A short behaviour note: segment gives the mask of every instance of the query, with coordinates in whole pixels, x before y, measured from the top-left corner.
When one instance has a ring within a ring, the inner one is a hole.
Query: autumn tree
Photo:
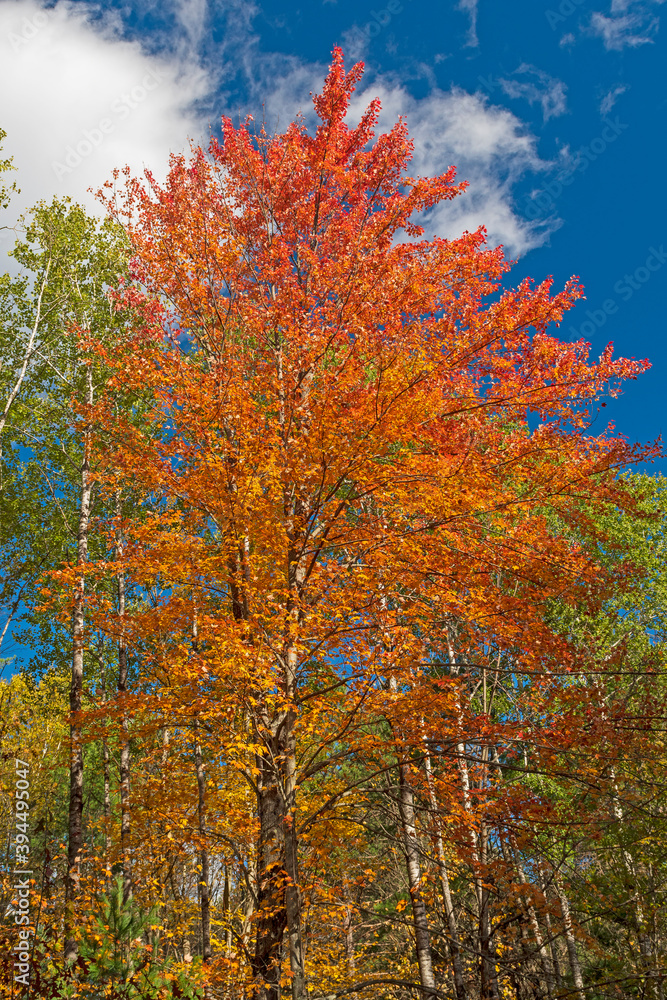
[[[314,103],[320,122],[313,136],[300,120],[275,137],[223,120],[223,141],[173,160],[164,186],[150,174],[106,195],[108,207],[131,239],[133,289],[120,290],[118,301],[142,313],[130,337],[112,351],[97,343],[98,362],[113,371],[112,389],[153,394],[154,404],[141,428],[102,402],[95,413],[107,441],[98,487],[110,497],[123,480],[142,493],[152,516],[123,524],[122,572],[142,594],[160,594],[122,618],[127,647],[141,651],[145,687],[134,703],[137,714],[193,733],[198,803],[197,850],[208,850],[211,828],[206,785],[245,780],[254,800],[246,819],[256,833],[256,854],[248,879],[253,938],[239,938],[254,1000],[278,1000],[286,982],[295,1000],[324,988],[311,980],[304,912],[314,888],[303,868],[318,833],[351,789],[339,770],[372,735],[386,746],[398,784],[397,820],[411,867],[409,890],[421,988],[427,997],[444,995],[435,975],[426,902],[417,860],[418,837],[414,807],[418,747],[467,746],[470,718],[457,676],[431,684],[434,660],[447,661],[447,636],[465,636],[465,646],[511,651],[515,669],[542,676],[548,661],[572,662],[572,647],[543,614],[546,600],[593,584],[596,568],[590,553],[552,525],[581,518],[581,500],[627,503],[614,471],[643,454],[607,434],[587,435],[589,413],[601,393],[642,372],[647,363],[613,359],[610,347],[592,363],[585,343],[564,343],[547,331],[582,294],[575,278],[553,296],[550,281],[503,289],[508,265],[500,248],[488,249],[483,229],[456,239],[423,238],[430,208],[465,192],[451,168],[435,179],[408,176],[412,147],[405,122],[374,138],[380,103],[374,100],[355,128],[345,120],[362,65],[345,72],[341,50],[335,50],[330,74]],[[488,842],[462,788],[478,897],[480,997],[499,995],[481,841]],[[196,750],[202,732],[219,747],[207,780]],[[95,626],[119,634],[119,609],[101,605]],[[370,985],[411,983],[378,969]],[[488,755],[478,766],[488,775],[495,765]],[[356,990],[370,981],[357,969]]]

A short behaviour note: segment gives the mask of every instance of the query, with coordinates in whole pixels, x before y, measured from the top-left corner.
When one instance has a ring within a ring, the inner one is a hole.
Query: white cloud
[[[183,29],[182,41],[181,45],[183,50],[192,53],[197,53],[204,39],[208,17],[208,7],[207,0],[177,0],[174,11],[176,23]]]
[[[525,98],[531,105],[538,102],[541,106],[544,122],[565,113],[567,109],[566,94],[566,85],[561,81],[552,77],[547,73],[529,64],[523,64],[513,73],[514,79],[504,79],[500,81],[502,88],[507,95],[513,98]]]
[[[310,125],[314,125],[317,120],[310,95],[319,93],[328,70],[324,63],[305,63],[295,56],[288,56],[277,53],[263,54],[246,67],[246,80],[249,93],[247,104],[256,120],[262,113],[268,132],[283,132],[299,112]]]
[[[0,86],[3,94],[14,93],[13,101],[0,104],[0,124],[8,133],[6,152],[14,156],[22,189],[21,209],[55,194],[68,194],[92,208],[97,205],[86,189],[99,187],[116,167],[128,163],[136,175],[146,166],[164,176],[170,151],[186,148],[188,138],[205,139],[203,123],[195,109],[200,98],[207,95],[208,76],[204,73],[207,13],[203,0],[172,0],[170,11],[182,25],[179,33],[159,46],[171,57],[149,55],[136,43],[122,40],[122,27],[109,20],[92,23],[83,4],[58,3],[46,18],[36,0],[5,0],[0,6]],[[355,96],[353,114],[360,113],[376,94],[383,102],[382,128],[389,128],[400,114],[405,114],[416,146],[412,172],[426,175],[440,173],[453,163],[470,186],[465,195],[437,208],[428,220],[427,233],[451,237],[485,224],[492,244],[503,243],[511,255],[519,255],[545,241],[545,223],[524,220],[514,204],[515,185],[523,176],[550,168],[537,154],[535,138],[511,111],[490,105],[485,97],[456,89],[445,93],[434,88],[428,97],[415,100],[397,81],[378,77]],[[244,108],[264,117],[268,131],[283,130],[300,110],[309,124],[314,120],[310,93],[320,92],[327,66],[276,53],[262,53],[251,30],[252,4],[229,0],[221,63],[228,72],[230,45],[234,51],[234,71],[245,77],[249,93]],[[557,101],[540,96],[545,113],[555,113]]]
[[[628,88],[626,85],[618,85],[607,93],[602,100],[600,106],[600,112],[603,117],[609,114],[613,108],[619,96],[626,92]]]
[[[611,13],[614,14],[624,13],[631,8],[639,8],[645,12],[648,10],[650,3],[661,4],[665,2],[665,0],[612,0],[611,5]]]
[[[637,47],[651,42],[659,27],[659,19],[652,10],[655,4],[661,5],[666,0],[612,0],[609,16],[597,11],[592,13],[589,30],[596,36],[602,38],[606,51],[619,51],[627,47]]]
[[[591,28],[593,33],[603,39],[605,50],[620,50],[626,47],[635,47],[651,42],[650,37],[643,30],[643,19],[638,13],[619,17],[608,17],[598,12],[593,12],[591,19]]]
[[[365,57],[368,49],[368,34],[367,29],[370,22],[362,27],[356,25],[344,31],[341,37],[341,44],[347,58],[356,61]]]
[[[160,58],[146,54],[136,42],[124,41],[112,19],[90,21],[86,5],[61,2],[47,10],[34,0],[5,0],[0,7],[0,125],[7,131],[5,154],[14,156],[21,196],[12,202],[12,211],[24,210],[39,200],[67,194],[91,209],[101,210],[87,188],[97,189],[111,174],[113,168],[128,164],[136,175],[146,166],[163,176],[167,168],[169,152],[187,148],[188,138],[200,139],[204,126],[194,109],[196,103],[208,90],[207,77],[194,59]],[[182,3],[181,8],[192,15],[186,49],[191,53],[202,27],[202,0]]]
[[[477,47],[479,43],[477,33],[478,0],[459,0],[458,9],[468,14],[469,18],[469,27],[466,45],[472,47]]]
[[[452,201],[441,204],[430,214],[425,226],[425,236],[438,235],[451,238],[485,225],[491,245],[503,244],[511,256],[519,256],[546,240],[544,225],[523,219],[515,209],[513,192],[515,184],[526,174],[542,172],[552,166],[539,158],[536,148],[536,138],[527,132],[522,122],[507,109],[491,105],[483,96],[456,89],[446,92],[435,90],[426,98],[417,101],[400,86],[391,87],[380,83],[369,86],[354,99],[350,117],[357,118],[372,97],[379,96],[382,102],[381,130],[387,130],[400,115],[404,115],[415,146],[414,159],[408,171],[421,175],[435,175],[443,172],[451,165],[457,166],[457,179],[469,181],[468,191]]]

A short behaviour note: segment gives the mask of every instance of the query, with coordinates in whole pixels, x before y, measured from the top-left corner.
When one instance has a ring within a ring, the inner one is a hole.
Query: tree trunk
[[[81,726],[78,718],[82,705],[85,619],[84,604],[85,577],[83,571],[88,552],[88,536],[93,488],[90,473],[91,428],[87,425],[83,437],[83,456],[81,470],[80,503],[77,536],[77,566],[82,570],[75,593],[72,621],[72,666],[69,698],[70,714],[68,844],[67,870],[65,881],[65,937],[64,954],[66,963],[76,962],[78,954],[78,948],[74,933],[76,918],[76,899],[80,882],[80,865],[83,846],[83,758]],[[92,369],[87,365],[86,376],[86,402],[90,407],[93,402]]]
[[[285,798],[284,807],[284,826],[286,882],[285,899],[293,1000],[300,1000],[307,996],[301,914],[302,904],[299,881],[296,803],[296,749],[294,735],[296,716],[292,710],[287,712],[288,746],[285,757],[283,785]],[[289,687],[292,699],[295,694],[294,688],[296,669],[296,649],[290,648],[287,658]]]
[[[241,940],[247,953],[251,935],[253,918],[256,908],[257,892],[256,863],[250,858],[248,858],[248,884],[242,892]]]
[[[298,843],[295,808],[296,776],[294,737],[295,714],[290,708],[273,721],[267,751],[256,758],[259,775],[257,786],[258,812],[260,823],[257,872],[258,894],[258,915],[254,967],[257,1000],[280,1000],[280,967],[283,956],[283,936],[287,929],[292,982],[291,992],[293,1000],[307,997],[301,927],[301,903],[298,867]]]
[[[574,935],[569,903],[557,871],[554,868],[554,885],[559,899],[568,954],[577,1000],[585,1000],[583,981],[576,948],[576,941]]]
[[[481,1000],[498,1000],[499,995],[496,971],[496,962],[491,937],[489,906],[489,891],[485,884],[482,872],[486,864],[487,840],[487,828],[483,820],[480,824],[479,845],[476,840],[473,823],[472,802],[470,792],[470,782],[467,763],[466,749],[464,744],[457,744],[458,763],[461,780],[464,807],[470,818],[469,837],[472,853],[472,863],[474,871],[475,894],[478,907],[478,931],[479,939]]]
[[[416,949],[421,983],[425,1000],[435,1000],[436,996],[430,940],[428,917],[421,890],[421,874],[418,842],[415,821],[413,790],[410,783],[410,774],[409,767],[404,761],[400,761],[398,766],[399,782],[399,807],[412,907]]]
[[[256,756],[257,780],[257,806],[260,826],[257,853],[257,889],[258,903],[253,971],[255,980],[253,1000],[281,1000],[280,979],[284,932],[287,925],[287,916],[285,902],[285,881],[284,808],[274,761],[278,760],[281,748],[273,735],[266,753]]]
[[[204,965],[208,964],[211,958],[210,887],[209,859],[206,835],[205,769],[202,760],[201,746],[199,741],[197,720],[195,718],[195,757],[198,791],[198,825],[200,840],[200,859],[201,875],[199,883],[200,893],[200,906],[202,926],[202,960]]]
[[[425,766],[429,795],[429,799],[435,826],[435,839],[439,873],[444,907],[448,926],[450,952],[457,1000],[467,1000],[467,996],[463,974],[457,924],[449,884],[438,806],[433,779],[430,753],[426,749],[425,754]]]
[[[457,760],[461,783],[464,809],[469,818],[468,831],[474,877],[475,894],[478,908],[478,927],[480,962],[480,983],[482,1000],[499,1000],[499,995],[496,971],[496,962],[491,937],[491,930],[489,908],[489,892],[483,877],[483,870],[486,865],[487,841],[488,834],[485,822],[480,822],[479,844],[475,834],[466,747],[464,742],[457,743]],[[458,671],[454,650],[450,637],[446,633],[446,639],[449,662],[454,676]],[[459,725],[463,729],[463,714],[460,703],[458,707]]]
[[[109,840],[109,836],[111,817],[110,762],[110,755],[107,740],[105,736],[102,741],[103,757],[103,793],[104,827],[105,858],[108,862]],[[106,704],[107,700],[106,684],[103,675],[101,682],[102,701]],[[100,652],[99,663],[102,668],[102,656]]]
[[[225,935],[225,956],[228,961],[232,958],[232,936],[230,902],[230,886],[229,867],[225,863],[224,868],[223,908],[224,919],[227,924]]]
[[[130,852],[131,825],[130,802],[130,753],[127,714],[123,703],[127,691],[128,661],[125,634],[125,573],[120,568],[117,578],[118,615],[120,623],[120,631],[118,643],[118,694],[121,705],[120,758],[119,776],[120,782],[122,878],[123,882],[123,904],[127,904],[133,894]],[[116,546],[117,559],[122,566],[123,550],[123,538],[119,525]],[[116,495],[116,516],[121,516],[120,494]]]
[[[412,909],[416,948],[420,980],[426,1000],[435,1000],[435,986],[428,916],[421,891],[421,873],[419,845],[416,828],[413,791],[410,779],[410,767],[402,757],[399,748],[397,761],[399,782],[399,811]],[[397,692],[397,681],[392,675],[389,679],[389,687],[392,692]],[[390,643],[385,641],[385,649],[390,650]],[[386,607],[383,597],[382,604]]]
[[[656,980],[652,958],[652,943],[637,882],[637,873],[633,857],[621,843],[621,854],[628,882],[632,884],[628,887],[634,897],[635,922],[640,958],[642,969],[647,978],[651,995],[658,998],[659,988]],[[625,818],[622,807],[614,769],[611,768],[611,783],[612,787],[611,800],[613,814],[619,825],[619,842],[625,822]]]
[[[352,908],[350,904],[348,885],[346,879],[343,882],[343,897],[346,903],[345,914],[343,925],[346,965],[347,973],[350,980],[354,977],[356,969],[355,963],[354,940],[352,914]]]
[[[553,971],[544,942],[535,908],[527,899],[524,904],[529,920],[533,937],[540,957],[547,997],[551,1000],[554,980]],[[510,833],[510,841],[513,854],[514,863],[521,885],[530,885],[524,873],[523,868],[519,860],[518,846],[514,837]]]
[[[481,959],[481,994],[482,1000],[499,1000],[499,994],[496,970],[496,959],[491,937],[491,921],[489,907],[490,891],[484,880],[480,880],[480,889],[479,935]],[[488,839],[488,828],[486,822],[482,820],[479,833],[480,847],[479,855],[482,868],[486,867],[487,861]]]
[[[291,892],[288,905],[287,886],[291,880],[291,889],[298,887],[297,848],[294,808],[295,792],[294,728],[295,714],[291,709],[271,713],[261,704],[261,692],[258,692],[260,705],[253,720],[255,741],[263,743],[263,748],[255,754],[256,779],[255,788],[259,832],[254,870],[255,898],[248,892],[244,907],[242,941],[247,942],[254,915],[255,943],[252,965],[253,977],[252,1000],[281,1000],[281,967],[283,959],[283,938],[290,919],[293,929],[300,916],[298,893]],[[248,618],[246,587],[248,580],[247,556],[249,543],[246,537],[228,560],[228,566],[232,613],[236,622],[241,626]],[[279,665],[285,696],[293,697],[294,681],[290,682],[288,671],[288,657],[284,654]],[[290,937],[290,957],[294,976],[295,960],[298,956],[297,934]],[[235,498],[234,461],[229,461],[230,495]],[[293,990],[303,985],[302,977],[293,978]],[[291,575],[293,564],[288,560]]]
[[[553,932],[548,904],[545,908],[545,921],[548,937],[550,944],[550,949],[556,984],[557,988],[562,987],[562,979],[558,954],[557,942]],[[542,865],[537,864],[538,883],[545,899],[548,900],[546,885],[543,875]]]
[[[18,374],[8,396],[0,416],[0,461],[2,457],[2,435],[11,409],[20,391],[26,376],[31,361],[37,350],[36,344],[38,331],[43,318],[42,305],[44,294],[47,287],[52,260],[49,259],[43,273],[38,295],[33,325]]]
[[[260,824],[257,873],[259,920],[258,918],[254,967],[257,1000],[280,1000],[280,967],[283,955],[283,936],[287,929],[292,1000],[304,1000],[308,995],[302,927],[302,901],[299,880],[296,798],[297,793],[296,728],[298,697],[297,671],[299,656],[296,639],[303,624],[302,596],[308,560],[304,554],[303,517],[305,512],[301,501],[297,500],[294,484],[285,484],[283,495],[283,513],[287,544],[286,556],[287,586],[283,632],[278,662],[279,685],[286,702],[285,708],[262,720],[261,735],[266,745],[266,752],[258,755],[259,779],[257,785],[258,809]],[[288,442],[287,399],[285,394],[282,349],[276,340],[276,370],[279,388],[280,422]],[[234,580],[248,584],[248,537],[239,545],[237,566],[231,575]],[[300,418],[302,433],[307,434],[308,420],[308,387],[311,380],[308,376],[301,384]],[[247,606],[243,605],[239,594],[235,618],[247,617]]]

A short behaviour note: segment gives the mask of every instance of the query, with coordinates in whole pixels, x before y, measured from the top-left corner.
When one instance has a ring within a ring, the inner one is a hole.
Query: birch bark
[[[430,753],[426,748],[424,760],[431,809],[435,826],[435,839],[439,874],[444,908],[448,926],[450,951],[457,1000],[467,1000],[467,993],[464,979],[458,930],[449,883],[445,853],[440,823],[438,805],[434,785]]]
[[[585,1000],[584,985],[577,952],[569,903],[558,872],[554,869],[553,881],[560,904],[566,944],[577,1000]]]
[[[436,1000],[435,983],[430,942],[428,916],[421,889],[422,883],[418,841],[415,821],[414,796],[410,781],[409,765],[402,761],[398,765],[399,783],[399,805],[407,870],[412,907],[415,936],[415,942],[421,983],[425,1000]]]

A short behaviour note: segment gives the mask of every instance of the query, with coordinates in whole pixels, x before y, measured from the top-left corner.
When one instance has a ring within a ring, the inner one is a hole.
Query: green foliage
[[[149,972],[146,967],[151,965],[150,939],[152,930],[159,926],[158,907],[147,913],[142,913],[132,898],[124,900],[122,876],[115,876],[106,894],[100,894],[96,911],[92,918],[90,932],[82,943],[80,951],[81,957],[88,967],[88,978],[91,983],[101,985],[105,983],[127,983],[127,996],[137,996],[136,988],[131,981],[139,968],[144,982]]]

